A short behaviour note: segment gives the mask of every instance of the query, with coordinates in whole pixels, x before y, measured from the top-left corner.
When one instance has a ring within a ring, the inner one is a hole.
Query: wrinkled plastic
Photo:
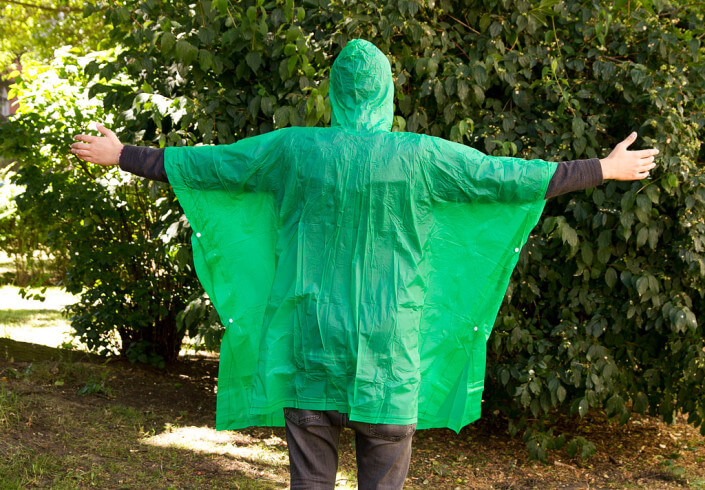
[[[416,133],[391,132],[394,89],[389,62],[375,46],[359,39],[345,46],[333,66],[329,93],[332,111],[332,128],[288,128],[245,139],[231,145],[165,149],[167,176],[193,228],[192,244],[197,273],[226,327],[221,349],[217,401],[217,429],[222,430],[254,426],[283,426],[283,406],[348,412],[351,420],[392,424],[418,423],[418,428],[447,427],[456,430],[479,418],[485,368],[486,343],[519,253],[543,210],[545,191],[557,165],[539,160],[490,157],[469,147]]]

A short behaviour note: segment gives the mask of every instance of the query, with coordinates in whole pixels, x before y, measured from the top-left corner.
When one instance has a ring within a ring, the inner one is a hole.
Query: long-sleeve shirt
[[[603,183],[603,177],[599,159],[590,159],[559,162],[555,172],[549,183],[545,197],[546,199],[575,191],[597,186]],[[164,149],[148,147],[125,145],[121,154],[119,164],[122,170],[153,180],[168,182],[164,161]]]

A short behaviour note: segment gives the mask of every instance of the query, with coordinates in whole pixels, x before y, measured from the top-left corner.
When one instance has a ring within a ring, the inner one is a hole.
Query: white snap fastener
[[[514,251],[516,253],[518,253],[520,249],[519,248],[515,248]]]
[[[199,238],[201,237],[201,233],[199,232],[195,234],[197,235],[196,236]]]

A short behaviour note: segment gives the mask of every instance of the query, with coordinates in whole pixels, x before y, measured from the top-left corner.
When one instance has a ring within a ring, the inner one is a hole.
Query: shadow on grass
[[[166,373],[157,376],[152,372],[124,364],[104,365],[60,361],[16,362],[0,361],[0,475],[3,488],[25,488],[33,486],[68,488],[85,485],[114,488],[281,488],[286,486],[288,478],[286,448],[281,431],[265,431],[217,432],[204,420],[214,418],[214,394],[203,393],[203,385]],[[79,395],[81,388],[96,379],[104,380],[110,395],[98,393]]]

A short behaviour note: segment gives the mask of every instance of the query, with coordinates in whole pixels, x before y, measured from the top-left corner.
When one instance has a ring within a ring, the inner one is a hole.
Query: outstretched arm
[[[630,151],[626,149],[636,140],[636,133],[632,133],[629,137],[617,145],[607,158],[571,161],[558,163],[556,170],[550,181],[545,197],[547,199],[571,192],[601,185],[606,179],[627,180],[636,180],[648,177],[650,170],[655,167],[654,157],[659,151],[654,149],[635,151]]]
[[[71,152],[87,162],[108,166],[119,164],[122,170],[154,180],[167,181],[173,185],[181,185],[187,187],[206,189],[225,189],[235,191],[269,191],[280,188],[283,167],[281,157],[287,132],[286,128],[240,140],[235,143],[226,145],[187,147],[170,147],[163,149],[123,145],[114,133],[102,125],[96,125],[102,136],[93,136],[80,134],[73,137],[80,142],[71,144]]]
[[[528,160],[512,157],[492,157],[472,148],[433,137],[430,142],[435,148],[434,157],[425,164],[425,178],[435,200],[442,201],[487,200],[491,201],[520,202],[552,197],[600,185],[607,179],[626,180],[638,180],[647,177],[654,166],[654,157],[659,151],[655,149],[629,151],[628,147],[636,140],[637,134],[633,133],[615,147],[606,158],[553,163],[542,160]]]
[[[121,169],[142,177],[163,182],[168,182],[164,161],[164,149],[142,146],[122,145],[114,133],[103,126],[98,124],[98,130],[105,136],[99,137],[84,135],[78,135],[74,138],[85,143],[73,143],[71,151],[80,158],[90,162],[105,165],[114,165],[114,152],[118,152],[118,163]]]

